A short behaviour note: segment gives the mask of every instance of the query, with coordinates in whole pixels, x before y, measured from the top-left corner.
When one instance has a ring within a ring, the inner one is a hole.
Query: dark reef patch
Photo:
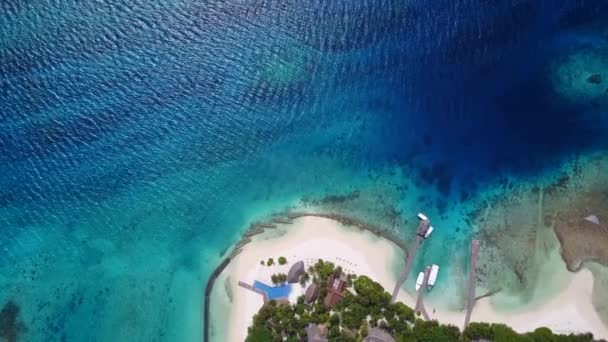
[[[443,199],[439,198],[436,202],[436,206],[439,213],[439,214],[443,216],[445,213],[447,209],[447,202]]]
[[[322,198],[319,202],[319,204],[340,203],[342,203],[348,201],[353,200],[359,197],[359,191],[355,191],[345,195],[329,195]]]
[[[318,199],[306,197],[302,198],[303,202],[313,205],[324,205],[341,204],[358,199],[360,196],[360,191],[356,190],[347,194],[341,195],[331,194]]]
[[[0,311],[0,338],[8,342],[14,342],[18,341],[20,334],[26,331],[25,325],[19,321],[20,308],[14,301],[10,300],[5,304]]]
[[[595,85],[602,83],[602,78],[601,74],[596,73],[591,75],[587,78],[587,82],[593,84],[597,84]]]
[[[441,162],[436,162],[430,167],[424,167],[419,170],[419,176],[423,183],[429,186],[435,184],[437,187],[437,189],[442,195],[447,196],[450,194],[453,176],[448,169],[447,165]]]
[[[465,190],[461,190],[460,195],[460,200],[461,202],[465,202],[466,200],[470,198],[470,192]]]
[[[585,261],[593,261],[608,267],[608,233],[608,207],[605,194],[608,192],[608,186],[601,188],[597,188],[592,191],[576,194],[568,194],[573,198],[568,207],[559,212],[555,219],[554,228],[562,247],[562,256],[569,270],[574,272],[580,269]],[[592,214],[599,218],[600,224],[596,224],[584,218]]]
[[[557,179],[557,180],[546,187],[545,191],[548,195],[552,195],[557,192],[561,191],[566,190],[570,182],[570,177],[568,174],[564,174]]]

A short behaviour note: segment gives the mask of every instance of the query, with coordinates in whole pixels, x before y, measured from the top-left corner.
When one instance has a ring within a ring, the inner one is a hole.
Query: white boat
[[[424,239],[426,239],[430,236],[434,229],[431,225],[427,230],[424,236]]]
[[[417,278],[415,287],[416,291],[418,291],[422,285],[424,278],[424,272],[420,272]]]
[[[438,275],[439,267],[438,265],[433,264],[431,267],[431,269],[427,283],[427,289],[429,290],[434,286]]]
[[[424,214],[420,213],[418,213],[417,217],[422,220],[425,221],[430,221]]]

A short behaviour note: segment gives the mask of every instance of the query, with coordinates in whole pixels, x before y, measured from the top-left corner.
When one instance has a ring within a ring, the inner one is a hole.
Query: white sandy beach
[[[346,227],[337,221],[316,217],[304,217],[294,221],[292,225],[279,225],[278,229],[268,230],[262,234],[254,236],[252,240],[224,271],[225,286],[218,285],[214,288],[215,296],[228,298],[227,291],[232,292],[226,336],[227,341],[244,341],[253,316],[264,303],[260,295],[237,286],[239,280],[252,284],[255,279],[271,284],[267,279],[272,274],[281,272],[286,273],[293,262],[303,260],[307,267],[320,258],[334,263],[342,267],[345,271],[368,276],[381,284],[390,293],[398,277],[394,270],[395,263],[403,263],[403,251],[393,243],[388,240],[357,228]],[[590,271],[584,270],[576,274],[567,276],[569,283],[557,296],[538,306],[520,311],[500,312],[493,308],[489,297],[478,301],[473,312],[471,321],[498,322],[507,324],[520,332],[526,332],[542,326],[548,327],[557,333],[584,332],[592,332],[596,338],[608,338],[608,329],[601,321],[591,303],[591,293],[593,285],[593,278]],[[430,315],[442,323],[450,323],[462,328],[464,320],[464,312],[437,310],[433,313],[433,309],[427,306]],[[260,261],[272,257],[276,261],[280,255],[286,257],[289,263],[284,266],[261,266]],[[398,300],[413,308],[416,301],[404,291],[400,291]],[[301,292],[297,291],[289,297],[297,297]],[[301,288],[296,283],[294,287]]]
[[[497,312],[490,304],[490,298],[485,298],[478,301],[472,315],[472,321],[502,322],[521,332],[532,331],[539,327],[548,327],[558,334],[593,332],[595,338],[608,338],[608,330],[599,317],[591,302],[593,283],[593,277],[591,271],[584,269],[579,272],[570,276],[569,284],[555,297],[540,306],[523,311],[517,311],[506,313]]]

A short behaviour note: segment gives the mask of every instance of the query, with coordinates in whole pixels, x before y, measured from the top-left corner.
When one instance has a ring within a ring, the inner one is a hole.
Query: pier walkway
[[[476,275],[477,263],[479,251],[479,240],[472,240],[470,248],[470,267],[469,274],[468,287],[467,310],[465,320],[464,327],[463,329],[467,327],[470,321],[472,311],[476,301],[475,295],[476,281]]]
[[[421,286],[419,290],[417,291],[418,293],[415,310],[415,312],[421,312],[421,313],[425,320],[430,320],[430,317],[428,313],[425,308],[423,300],[424,294],[427,288],[428,279],[430,274],[431,269],[430,267],[426,267],[424,273],[423,281]]]
[[[426,220],[421,220],[418,226],[417,231],[416,238],[412,246],[408,251],[408,253],[404,270],[396,284],[392,296],[391,303],[395,303],[399,291],[403,283],[406,281],[409,274],[416,254],[419,247],[422,242],[425,235],[430,226],[430,221]]]
[[[242,287],[246,289],[261,295],[263,298],[264,303],[267,303],[268,301],[268,294],[264,291],[256,288],[251,285],[241,281],[238,281],[238,286]]]

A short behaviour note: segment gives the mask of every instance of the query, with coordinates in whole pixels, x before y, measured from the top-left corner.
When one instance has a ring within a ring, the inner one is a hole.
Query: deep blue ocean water
[[[556,168],[573,156],[607,150],[608,33],[608,0],[473,1],[167,1],[33,1],[7,0],[0,2],[0,271],[0,301],[18,304],[17,322],[8,329],[27,341],[127,341],[201,340],[202,289],[213,268],[250,222],[306,198],[317,198],[371,188],[392,194],[384,199],[405,214],[423,209],[446,224],[460,220],[452,216],[486,189],[508,177],[522,181]],[[585,73],[605,73],[604,81],[591,96],[581,67]],[[581,65],[566,65],[556,76],[556,66],[578,52]],[[442,242],[455,233],[466,237],[467,226],[445,228]],[[415,185],[415,190],[400,189],[400,181]]]

